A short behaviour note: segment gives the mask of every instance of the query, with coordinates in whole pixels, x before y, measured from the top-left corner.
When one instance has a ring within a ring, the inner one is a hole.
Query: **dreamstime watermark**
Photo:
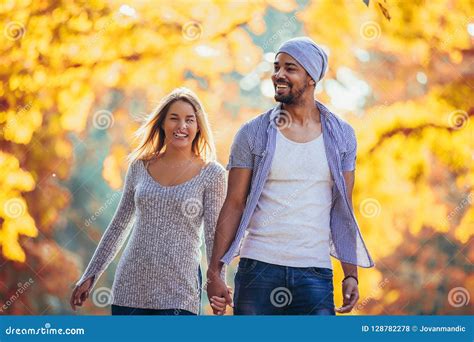
[[[101,287],[94,290],[92,296],[92,301],[96,306],[101,307],[105,307],[112,304],[113,302],[113,293],[111,289],[107,287]]]
[[[375,40],[379,38],[381,34],[381,29],[380,25],[376,22],[372,21],[366,21],[361,25],[360,30],[360,35],[366,40],[371,41]]]
[[[188,307],[189,305],[193,306],[195,302],[196,303],[199,303],[200,306],[200,299],[201,295],[204,291],[204,284],[201,286],[199,286],[195,289],[197,293],[197,295],[195,299],[190,298],[183,303],[181,305],[184,307]],[[176,308],[173,312],[174,315],[180,315],[182,309]],[[207,286],[207,281],[206,284]]]
[[[451,112],[448,117],[448,121],[449,127],[454,128],[452,129],[458,130],[462,129],[468,126],[469,122],[469,116],[467,112],[462,110],[458,110]]]
[[[8,40],[12,41],[16,41],[20,39],[25,35],[26,31],[24,24],[18,21],[11,21],[6,24],[6,25],[4,29],[4,35]]]
[[[460,203],[448,214],[447,219],[448,222],[452,220],[453,219],[455,215],[459,214],[467,205],[471,205],[473,201],[472,196],[473,198],[473,194],[471,191],[466,197],[462,199]]]
[[[277,39],[283,35],[292,24],[294,25],[294,24],[297,19],[296,17],[297,13],[294,14],[296,15],[294,15],[284,22],[276,32],[268,39],[263,43],[262,47],[264,51],[269,47],[269,45],[274,43]]]
[[[202,34],[203,30],[202,26],[199,22],[195,21],[190,21],[185,23],[182,27],[182,35],[186,40],[190,41],[194,41],[200,38]]]
[[[25,201],[19,198],[13,198],[6,201],[3,208],[5,213],[9,218],[14,219],[18,218],[24,215],[26,211],[26,206]]]
[[[34,281],[32,278],[28,278],[30,279],[26,282],[22,284],[21,282],[17,284],[18,288],[13,295],[8,298],[0,308],[0,313],[2,313],[6,310],[34,283]]]
[[[307,189],[301,188],[300,188],[295,191],[291,193],[289,197],[282,200],[282,205],[273,210],[270,214],[265,216],[260,225],[261,226],[266,226],[269,224],[277,217],[290,207],[292,203],[298,196],[302,191]]]
[[[44,327],[36,328],[15,328],[10,326],[5,329],[5,334],[8,335],[85,335],[85,329],[81,328],[64,328],[66,329],[58,328],[52,328],[50,323],[45,323]]]
[[[201,213],[203,209],[203,206],[202,201],[196,198],[187,198],[183,203],[181,207],[181,210],[184,216],[188,218],[194,218],[198,217]]]
[[[16,130],[18,129],[18,124],[21,119],[25,113],[26,114],[32,107],[32,103],[30,102],[22,106],[18,106],[17,109],[16,114],[13,118],[9,118],[7,121],[6,126],[5,124],[1,129],[4,133],[7,128],[9,129]]]
[[[101,130],[105,130],[113,126],[114,122],[114,118],[112,112],[109,111],[104,109],[98,111],[94,113],[93,118],[93,126],[97,129]]]
[[[284,287],[278,287],[274,289],[273,289],[270,295],[270,301],[272,305],[278,308],[280,308],[291,304],[293,298],[291,292],[288,288]]]
[[[272,122],[271,120],[271,125],[272,125],[276,128],[282,130],[286,128],[291,127],[292,122],[292,118],[289,112],[285,110],[281,109],[280,109],[273,118]]]
[[[110,27],[111,25],[115,23],[118,18],[119,14],[117,13],[116,13],[110,18],[109,18],[103,27],[92,35],[90,40],[89,45],[92,45],[96,43],[105,33]]]
[[[366,198],[361,202],[359,206],[359,210],[363,216],[367,218],[371,218],[375,217],[379,215],[381,211],[381,205],[379,201],[377,199],[373,198]]]
[[[470,301],[470,294],[468,290],[466,288],[462,287],[455,287],[450,290],[448,294],[448,301],[450,305],[456,308],[457,308],[468,305]]]
[[[121,192],[114,192],[112,196],[108,195],[108,197],[104,204],[98,209],[96,210],[92,216],[85,220],[84,225],[88,228],[99,216],[103,214],[106,209],[120,197]]]
[[[358,302],[353,311],[355,311],[354,312],[362,310],[366,305],[368,305],[377,295],[381,288],[382,289],[390,282],[388,278],[384,278],[378,285],[377,287],[370,292],[368,296],[365,297],[362,301]]]

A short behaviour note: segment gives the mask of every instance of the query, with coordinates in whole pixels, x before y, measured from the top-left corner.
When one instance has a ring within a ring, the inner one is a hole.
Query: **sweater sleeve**
[[[125,183],[119,204],[111,221],[100,241],[90,262],[81,278],[76,284],[78,286],[91,277],[94,277],[91,289],[95,286],[99,278],[115,257],[123,245],[131,230],[132,225],[130,224],[134,215],[135,209],[134,197],[137,174],[137,163],[142,162],[138,160],[129,165],[125,179]]]
[[[218,173],[210,181],[206,187],[204,193],[204,201],[203,205],[204,211],[204,227],[206,251],[208,266],[210,263],[213,249],[215,233],[218,217],[226,196],[226,170],[218,163]],[[226,283],[226,265],[224,265],[220,276]]]

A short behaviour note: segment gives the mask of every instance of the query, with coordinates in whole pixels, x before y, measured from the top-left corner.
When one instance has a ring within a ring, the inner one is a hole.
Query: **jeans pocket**
[[[246,258],[241,258],[238,265],[238,271],[236,271],[243,274],[247,273],[250,273],[256,266],[258,262],[257,260]]]
[[[309,268],[312,274],[319,278],[327,280],[331,280],[333,277],[333,270],[329,268],[313,267],[311,267]]]

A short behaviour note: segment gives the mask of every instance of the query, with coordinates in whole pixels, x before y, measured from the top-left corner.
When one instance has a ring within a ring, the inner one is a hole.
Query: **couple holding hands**
[[[120,202],[113,217],[81,279],[76,283],[70,302],[73,309],[82,305],[102,274],[131,235],[119,261],[112,288],[112,315],[199,315],[202,289],[205,288],[214,314],[219,315],[226,313],[227,306],[232,306],[234,315],[332,315],[350,312],[359,298],[357,267],[374,267],[373,262],[365,246],[352,208],[352,196],[357,145],[354,129],[314,98],[316,83],[323,78],[328,65],[327,54],[311,38],[299,37],[284,42],[276,53],[272,78],[277,106],[245,123],[235,135],[226,169],[217,162],[213,138],[203,106],[195,94],[188,89],[178,88],[165,97],[136,133],[141,142],[128,158],[130,162]],[[343,306],[335,308],[333,296],[333,274],[330,255],[340,260],[345,276],[342,282]],[[226,266],[239,254],[240,259],[235,277],[235,292],[226,283]],[[206,286],[202,284],[200,245],[203,231],[208,265]]]

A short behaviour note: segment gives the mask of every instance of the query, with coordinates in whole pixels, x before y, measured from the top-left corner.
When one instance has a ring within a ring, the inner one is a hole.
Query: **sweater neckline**
[[[178,184],[166,186],[159,183],[149,172],[146,166],[145,165],[145,161],[140,159],[140,163],[145,173],[150,180],[159,187],[166,189],[170,188],[174,188],[186,185],[190,183],[201,176],[205,170],[206,169],[211,165],[211,162],[209,162],[201,168],[201,169],[198,174],[197,174],[190,179],[184,182]]]

